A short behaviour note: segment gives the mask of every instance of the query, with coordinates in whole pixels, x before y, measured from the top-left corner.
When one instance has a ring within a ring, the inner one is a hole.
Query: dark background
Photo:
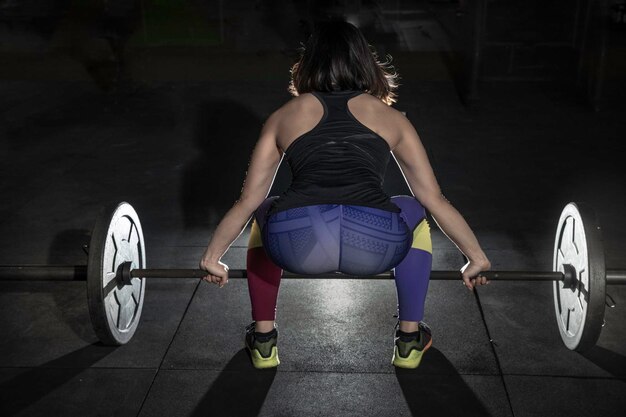
[[[286,91],[290,67],[316,21],[339,14],[359,26],[383,58],[389,54],[402,78],[397,108],[406,112],[425,142],[444,192],[479,230],[526,234],[529,247],[538,236],[550,243],[554,219],[566,201],[590,200],[608,224],[621,224],[624,196],[623,143],[626,28],[621,1],[513,1],[241,1],[149,0],[137,1],[1,0],[0,5],[0,96],[1,218],[5,239],[2,262],[42,262],[56,232],[70,245],[45,261],[69,261],[77,247],[72,230],[88,230],[95,207],[124,199],[156,208],[146,211],[147,218],[166,228],[157,246],[172,238],[171,232],[194,229],[202,239],[239,194],[250,153],[264,119],[290,97]],[[392,163],[385,188],[391,194],[408,192],[400,173]],[[289,170],[282,166],[272,193],[277,193],[289,183]],[[32,217],[59,212],[43,224],[33,224]],[[37,197],[47,192],[52,194],[37,205]]]
[[[623,0],[293,1],[281,0],[0,0],[0,264],[85,264],[84,248],[101,207],[126,200],[138,210],[144,230],[149,266],[195,268],[217,222],[239,195],[250,155],[264,120],[288,99],[289,69],[316,21],[339,15],[358,25],[382,57],[390,55],[401,77],[397,109],[405,111],[422,138],[444,194],[468,220],[496,269],[551,269],[556,222],[565,203],[582,200],[594,207],[603,231],[607,266],[626,269],[625,244],[626,172],[624,168],[626,120],[626,20]],[[480,299],[451,282],[431,282],[425,318],[435,330],[435,346],[417,373],[394,372],[389,364],[395,295],[393,283],[337,280],[284,282],[279,305],[283,363],[277,373],[254,373],[241,347],[241,330],[250,321],[246,282],[234,279],[222,293],[195,280],[149,282],[141,325],[132,342],[116,349],[99,345],[89,323],[83,282],[0,283],[0,415],[368,415],[515,415],[623,415],[625,364],[624,288],[608,288],[617,308],[607,309],[605,326],[597,346],[585,356],[564,348],[555,325],[551,283],[499,283],[480,291]],[[459,252],[434,228],[434,269],[457,269],[464,263]],[[224,257],[231,268],[245,268],[246,231]],[[390,195],[409,192],[399,170],[391,163],[384,187]],[[290,183],[289,167],[281,166],[271,193],[278,193]]]

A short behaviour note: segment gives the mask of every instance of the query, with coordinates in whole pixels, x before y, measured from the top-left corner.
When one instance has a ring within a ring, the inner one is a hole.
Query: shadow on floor
[[[70,353],[59,358],[22,373],[7,381],[0,383],[0,390],[3,400],[0,404],[0,416],[10,416],[16,414],[24,408],[34,403],[51,392],[65,384],[73,378],[114,351],[117,347],[111,347],[96,343]],[[50,372],[54,368],[57,372]]]
[[[258,370],[249,366],[250,360],[245,349],[241,349],[231,359],[213,383],[191,416],[197,417],[211,415],[219,415],[243,417],[250,417],[258,415],[276,375],[276,368],[263,370]],[[248,372],[240,372],[246,366],[252,369]]]
[[[616,377],[626,378],[626,357],[622,355],[599,346],[595,346],[587,352],[580,354],[584,357],[611,374]]]
[[[74,333],[85,342],[90,343],[93,341],[93,332],[92,327],[86,319],[84,310],[81,303],[87,303],[85,287],[83,298],[77,302],[75,291],[50,291],[50,294],[57,308],[52,310],[56,316],[58,316],[60,322],[67,324]],[[70,229],[58,233],[54,238],[48,251],[48,264],[55,265],[55,264],[84,265],[87,263],[87,255],[83,250],[83,245],[88,245],[90,241],[91,231],[83,229]]]
[[[395,368],[395,373],[407,404],[413,416],[435,415],[450,416],[489,416],[490,414],[481,401],[458,373],[451,362],[439,351],[434,348],[430,348],[427,354],[429,359],[423,362],[418,370]],[[426,374],[428,382],[424,383]]]

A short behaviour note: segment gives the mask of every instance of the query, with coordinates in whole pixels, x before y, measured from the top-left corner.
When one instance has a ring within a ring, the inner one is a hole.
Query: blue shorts
[[[315,205],[284,210],[267,216],[268,210],[275,197],[266,199],[257,210],[251,232],[247,260],[248,280],[254,320],[275,320],[276,302],[282,269],[304,275],[334,272],[360,276],[377,274],[393,269],[398,298],[398,315],[401,320],[422,321],[432,262],[432,244],[425,209],[413,196],[395,196],[390,201],[400,209],[399,213],[363,206],[332,204]]]
[[[400,213],[362,206],[333,204],[300,207],[284,210],[271,215],[261,222],[261,235],[266,252],[274,263],[291,272],[305,274],[321,274],[335,271],[351,275],[372,275],[390,270],[403,260],[411,247],[413,231]]]

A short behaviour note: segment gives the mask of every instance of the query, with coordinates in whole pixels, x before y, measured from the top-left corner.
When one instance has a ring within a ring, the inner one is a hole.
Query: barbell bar
[[[0,281],[87,281],[87,265],[0,265]],[[480,273],[489,280],[518,281],[562,281],[572,283],[573,275],[566,272],[519,270],[509,271],[497,271],[491,270]],[[202,278],[206,276],[206,271],[198,269],[177,269],[173,268],[159,269],[152,268],[148,269],[131,269],[130,278]],[[356,279],[379,280],[394,279],[394,272],[390,271],[374,275],[348,275],[340,273],[310,274],[306,275],[283,271],[282,279],[309,279],[313,278],[326,279]],[[626,270],[615,270],[607,269],[606,274],[606,285],[626,285]],[[459,271],[447,270],[432,270],[430,276],[430,280],[457,280],[461,278]],[[240,269],[229,269],[229,279],[247,278],[247,271]]]
[[[626,270],[612,270],[610,269],[606,271],[606,281],[607,285],[626,285]]]
[[[0,265],[0,281],[85,281],[87,277],[87,265]],[[561,281],[572,282],[575,278],[572,273],[547,271],[496,271],[490,270],[480,274],[491,280],[522,281]],[[198,269],[177,269],[173,268],[159,269],[152,268],[148,269],[138,269],[130,269],[130,276],[121,276],[127,280],[135,278],[202,278],[208,275],[206,271]],[[374,275],[361,275],[357,276],[338,273],[311,274],[307,275],[284,271],[281,278],[292,279],[306,279],[315,278],[326,279],[330,278],[379,280],[394,279],[394,272],[390,271]],[[430,276],[430,280],[458,280],[462,278],[459,270],[432,270]],[[616,270],[607,270],[607,284],[619,284],[621,279],[626,285],[626,271]],[[247,271],[242,269],[229,269],[229,279],[247,278]]]
[[[533,271],[520,271],[487,271],[480,273],[489,280],[520,281],[564,281],[572,283],[575,279],[573,272]],[[206,271],[198,269],[134,269],[130,271],[130,278],[202,278],[208,275]],[[338,273],[312,274],[306,275],[289,272],[284,272],[281,278],[297,279],[320,278],[361,279],[375,280],[382,279],[394,279],[393,270],[382,274],[355,276]],[[433,270],[430,275],[430,280],[461,280],[460,270]],[[607,284],[626,284],[626,271],[616,270],[607,270]],[[247,278],[247,271],[239,269],[229,270],[229,278]]]
[[[121,345],[129,341],[137,329],[142,311],[146,278],[203,278],[207,273],[199,269],[155,269],[146,267],[146,254],[142,228],[137,213],[130,204],[123,202],[113,207],[103,210],[94,227],[89,248],[88,265],[0,265],[0,281],[15,280],[43,280],[47,281],[86,280],[90,317],[95,333],[104,344]],[[563,342],[570,350],[584,351],[595,345],[603,325],[606,290],[606,285],[626,285],[626,270],[606,270],[600,229],[594,211],[585,204],[568,203],[562,211],[557,227],[553,257],[553,271],[486,271],[481,274],[490,280],[515,281],[552,281],[557,322]],[[306,275],[284,271],[283,278],[393,279],[393,271],[367,276],[354,276],[335,273]],[[461,278],[459,271],[431,271],[431,280],[457,280]],[[246,270],[234,269],[229,271],[229,278],[247,278]]]

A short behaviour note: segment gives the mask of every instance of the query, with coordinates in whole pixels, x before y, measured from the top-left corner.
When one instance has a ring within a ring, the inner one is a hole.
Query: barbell
[[[146,278],[203,278],[207,272],[197,269],[148,269],[146,265],[146,252],[142,228],[138,215],[130,204],[123,202],[102,211],[94,227],[91,238],[87,265],[0,265],[0,280],[87,280],[87,294],[90,317],[94,331],[102,343],[109,345],[123,345],[130,341],[139,325],[145,294]],[[554,304],[559,331],[564,344],[571,350],[583,351],[595,346],[603,325],[607,284],[626,284],[626,270],[606,270],[601,230],[594,212],[587,204],[570,203],[565,206],[558,221],[554,246],[552,271],[487,271],[482,274],[490,280],[519,281],[553,281]],[[314,275],[296,274],[286,271],[282,278],[393,279],[393,271],[371,276],[352,276],[333,273]],[[459,271],[431,271],[431,280],[456,280],[461,278]],[[246,270],[229,270],[229,278],[246,278]]]

